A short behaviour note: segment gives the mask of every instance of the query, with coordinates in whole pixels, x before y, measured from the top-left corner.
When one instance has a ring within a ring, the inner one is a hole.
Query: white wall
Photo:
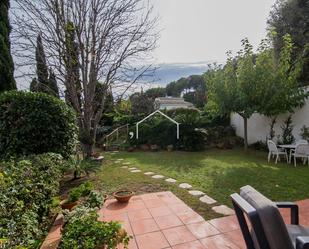
[[[250,144],[254,143],[258,141],[265,141],[269,133],[271,120],[265,116],[258,114],[254,114],[248,121],[248,143]],[[301,139],[300,135],[300,130],[304,125],[309,126],[309,100],[307,99],[306,104],[302,108],[295,111],[292,115],[292,120],[294,128],[293,130],[293,134],[296,140]],[[231,114],[231,124],[236,130],[236,134],[241,137],[243,137],[244,130],[242,117],[237,114]],[[282,133],[281,127],[289,115],[288,113],[278,116],[277,122],[275,125],[275,136],[283,134]]]

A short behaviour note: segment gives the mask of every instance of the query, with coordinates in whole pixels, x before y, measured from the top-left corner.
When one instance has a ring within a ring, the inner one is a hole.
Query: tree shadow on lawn
[[[210,195],[215,197],[219,201],[228,205],[231,206],[230,198],[230,194],[237,192],[238,194],[241,187],[246,185],[250,185],[272,200],[277,201],[294,201],[309,198],[308,184],[309,180],[309,171],[308,167],[300,166],[296,168],[290,165],[287,165],[275,167],[266,167],[265,165],[257,163],[255,166],[245,167],[231,167],[224,170],[224,171],[212,178],[212,184],[207,187],[207,190]]]

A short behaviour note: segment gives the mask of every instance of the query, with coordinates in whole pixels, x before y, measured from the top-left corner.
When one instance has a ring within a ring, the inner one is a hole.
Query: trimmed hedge
[[[40,154],[50,152],[60,154],[67,158],[73,151],[76,139],[77,128],[75,124],[76,120],[74,111],[62,101],[56,98],[43,93],[36,93],[17,91],[11,91],[0,94],[0,158],[7,158],[12,156],[16,156],[34,154]]]
[[[158,145],[163,148],[167,147],[169,145],[174,145],[178,149],[189,151],[199,151],[204,149],[205,145],[206,134],[197,128],[201,126],[201,120],[199,110],[185,109],[168,110],[166,114],[180,123],[180,138],[181,139],[177,140],[176,133],[177,132],[175,124],[165,118],[160,116],[152,118],[152,119],[140,125],[139,139],[130,140],[130,145],[154,144]]]

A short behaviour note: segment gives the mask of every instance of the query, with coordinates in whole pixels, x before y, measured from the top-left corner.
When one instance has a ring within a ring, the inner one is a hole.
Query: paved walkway
[[[206,221],[199,215],[190,208],[182,201],[170,192],[160,192],[158,193],[151,193],[133,197],[128,204],[119,204],[114,199],[106,201],[105,205],[99,212],[99,220],[110,221],[112,220],[121,222],[126,230],[133,238],[130,242],[129,248],[132,249],[246,249],[235,215],[233,215]],[[57,248],[60,238],[60,234],[61,224],[56,221],[47,238],[42,248],[46,249]],[[300,222],[302,225],[309,226],[309,199],[298,202],[300,210]],[[289,213],[287,209],[282,214],[287,223],[289,223]],[[117,249],[124,249],[120,245]]]

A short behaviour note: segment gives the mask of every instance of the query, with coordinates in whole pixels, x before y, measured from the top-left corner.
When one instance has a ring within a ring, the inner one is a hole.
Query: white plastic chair
[[[308,141],[304,139],[302,139],[298,140],[295,144],[297,145],[302,144],[308,144]]]
[[[295,145],[298,146],[296,145],[303,144],[308,144],[308,141],[303,139],[299,139],[301,140],[296,141]],[[295,149],[291,149],[289,155],[290,153],[289,158],[289,162],[291,163],[292,154],[295,153]]]
[[[284,155],[288,163],[288,155],[286,151],[277,147],[277,146],[272,140],[268,140],[267,143],[269,152],[268,155],[268,162],[270,162],[271,156],[276,156],[275,164],[276,163],[277,165],[278,159],[280,162],[280,155]]]
[[[296,150],[292,151],[291,156],[295,157],[294,158],[294,165],[296,168],[296,162],[297,158],[302,158],[303,160],[304,165],[308,159],[308,167],[309,165],[309,144],[298,144],[295,149]]]

